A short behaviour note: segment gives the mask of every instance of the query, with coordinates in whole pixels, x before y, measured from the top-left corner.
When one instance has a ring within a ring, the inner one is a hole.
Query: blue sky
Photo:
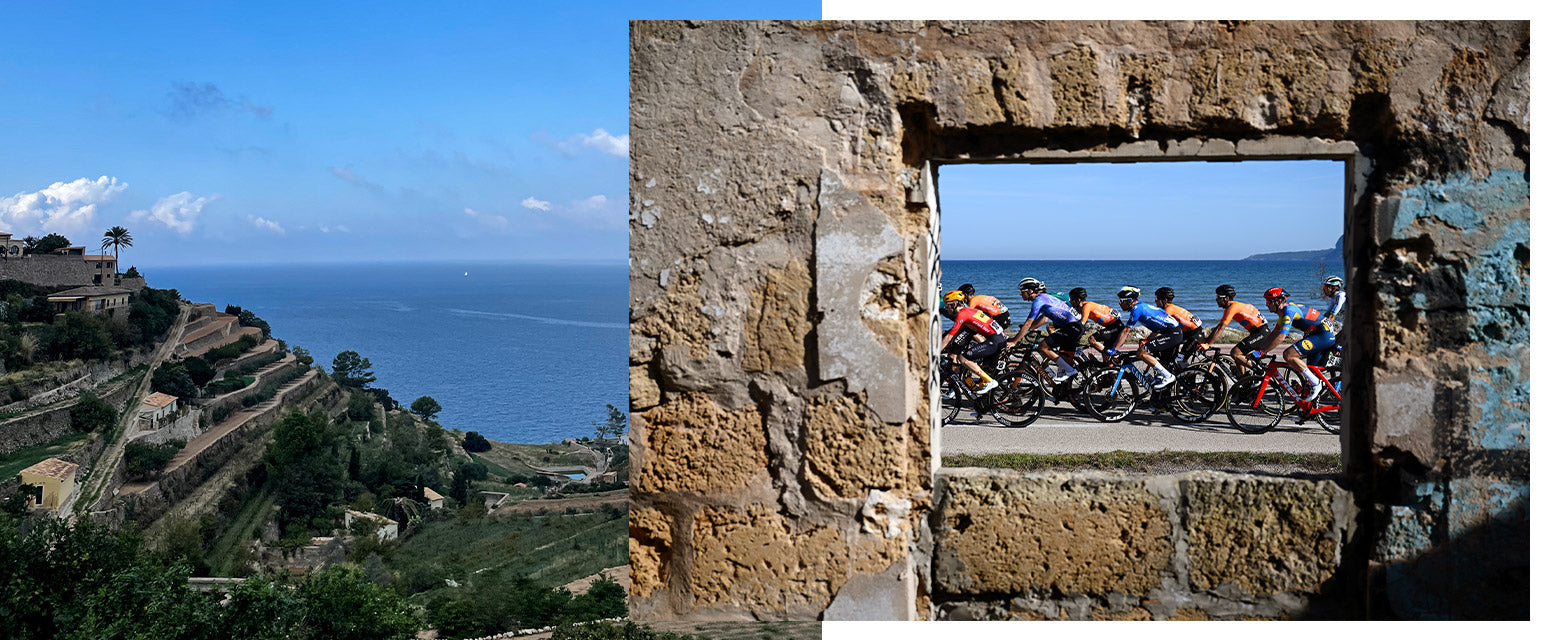
[[[449,259],[626,260],[628,88],[627,20],[674,18],[818,18],[816,2],[360,3],[69,3],[10,4],[0,10],[0,123],[0,229],[20,236],[58,232],[94,250],[107,226],[128,226],[136,242],[123,256],[124,265]]]
[[[1330,249],[1343,231],[1344,164],[1334,161],[1182,162],[1115,164],[985,164],[941,166],[939,173],[939,196],[942,213],[942,255],[943,259],[1237,259],[1258,253]]]

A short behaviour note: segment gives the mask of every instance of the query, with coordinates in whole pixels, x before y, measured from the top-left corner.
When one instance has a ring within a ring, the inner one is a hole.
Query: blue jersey
[[[1279,314],[1280,318],[1275,330],[1282,335],[1287,335],[1291,329],[1295,328],[1307,335],[1312,335],[1330,331],[1330,327],[1325,323],[1325,316],[1318,310],[1304,305],[1285,303]]]
[[[1180,323],[1164,310],[1154,305],[1138,301],[1131,310],[1131,315],[1127,322],[1127,327],[1134,328],[1139,324],[1153,331],[1161,331],[1181,327]]]
[[[1042,316],[1048,318],[1053,325],[1060,327],[1071,325],[1079,322],[1079,316],[1068,304],[1046,293],[1040,293],[1032,301],[1028,319],[1032,320],[1037,317]]]

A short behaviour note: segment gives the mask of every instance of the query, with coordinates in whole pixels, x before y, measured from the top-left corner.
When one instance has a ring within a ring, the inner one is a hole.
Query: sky
[[[135,244],[121,254],[124,267],[203,264],[507,259],[623,263],[627,258],[628,19],[818,18],[819,2],[757,2],[388,3],[11,3],[0,10],[0,230],[20,236],[60,233],[95,252],[107,227],[121,225],[131,230]]]
[[[942,221],[942,258],[959,260],[990,259],[1024,260],[1055,259],[1237,260],[1258,253],[1328,249],[1335,245],[1344,225],[1344,164],[1336,160],[1298,161],[1103,163],[1061,164],[959,164],[940,166],[938,187]]]

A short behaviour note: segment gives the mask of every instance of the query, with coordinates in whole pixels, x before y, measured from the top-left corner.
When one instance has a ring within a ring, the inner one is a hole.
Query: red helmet
[[[1286,291],[1279,287],[1275,287],[1268,290],[1264,293],[1264,297],[1267,301],[1274,299],[1283,299],[1287,297]]]

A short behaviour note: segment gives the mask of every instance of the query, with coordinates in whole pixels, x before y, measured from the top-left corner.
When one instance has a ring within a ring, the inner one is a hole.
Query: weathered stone
[[[938,520],[935,561],[937,590],[948,594],[1046,592],[1144,594],[1159,585],[1172,552],[1171,528],[1158,496],[1148,491],[1142,480],[1052,474],[1027,477],[945,469],[938,477],[940,497],[934,517]]]
[[[765,433],[757,408],[752,404],[733,411],[723,410],[708,398],[698,394],[684,394],[642,414],[643,424],[639,429],[646,449],[640,471],[634,479],[637,490],[648,493],[671,491],[706,493],[737,491],[747,487],[755,472],[767,466]]]
[[[660,404],[661,391],[647,366],[630,366],[629,371],[629,388],[630,410],[635,411],[642,411]]]
[[[731,603],[754,610],[788,610],[814,616],[828,605],[848,574],[849,556],[845,544],[837,528],[825,527],[803,532],[793,531],[789,523],[774,510],[764,505],[753,505],[746,508],[706,508],[694,520],[695,555],[690,581],[690,591],[697,605],[708,606]]]
[[[1203,478],[1181,482],[1187,507],[1184,525],[1187,533],[1190,581],[1196,588],[1218,592],[1227,597],[1262,597],[1282,593],[1315,594],[1333,575],[1339,563],[1342,546],[1354,524],[1336,516],[1347,511],[1337,503],[1352,501],[1351,496],[1330,481],[1312,482],[1270,478],[1260,480]]]
[[[769,273],[762,287],[752,294],[759,301],[754,312],[748,314],[745,332],[748,342],[742,367],[748,371],[777,371],[803,366],[805,355],[805,339],[811,328],[808,305],[808,294],[812,286],[811,276],[804,262],[794,261],[784,268]]]
[[[671,525],[666,515],[652,508],[631,508],[629,520],[630,531],[629,552],[631,569],[629,585],[631,596],[648,597],[667,584],[667,569],[664,557],[672,546]]]

